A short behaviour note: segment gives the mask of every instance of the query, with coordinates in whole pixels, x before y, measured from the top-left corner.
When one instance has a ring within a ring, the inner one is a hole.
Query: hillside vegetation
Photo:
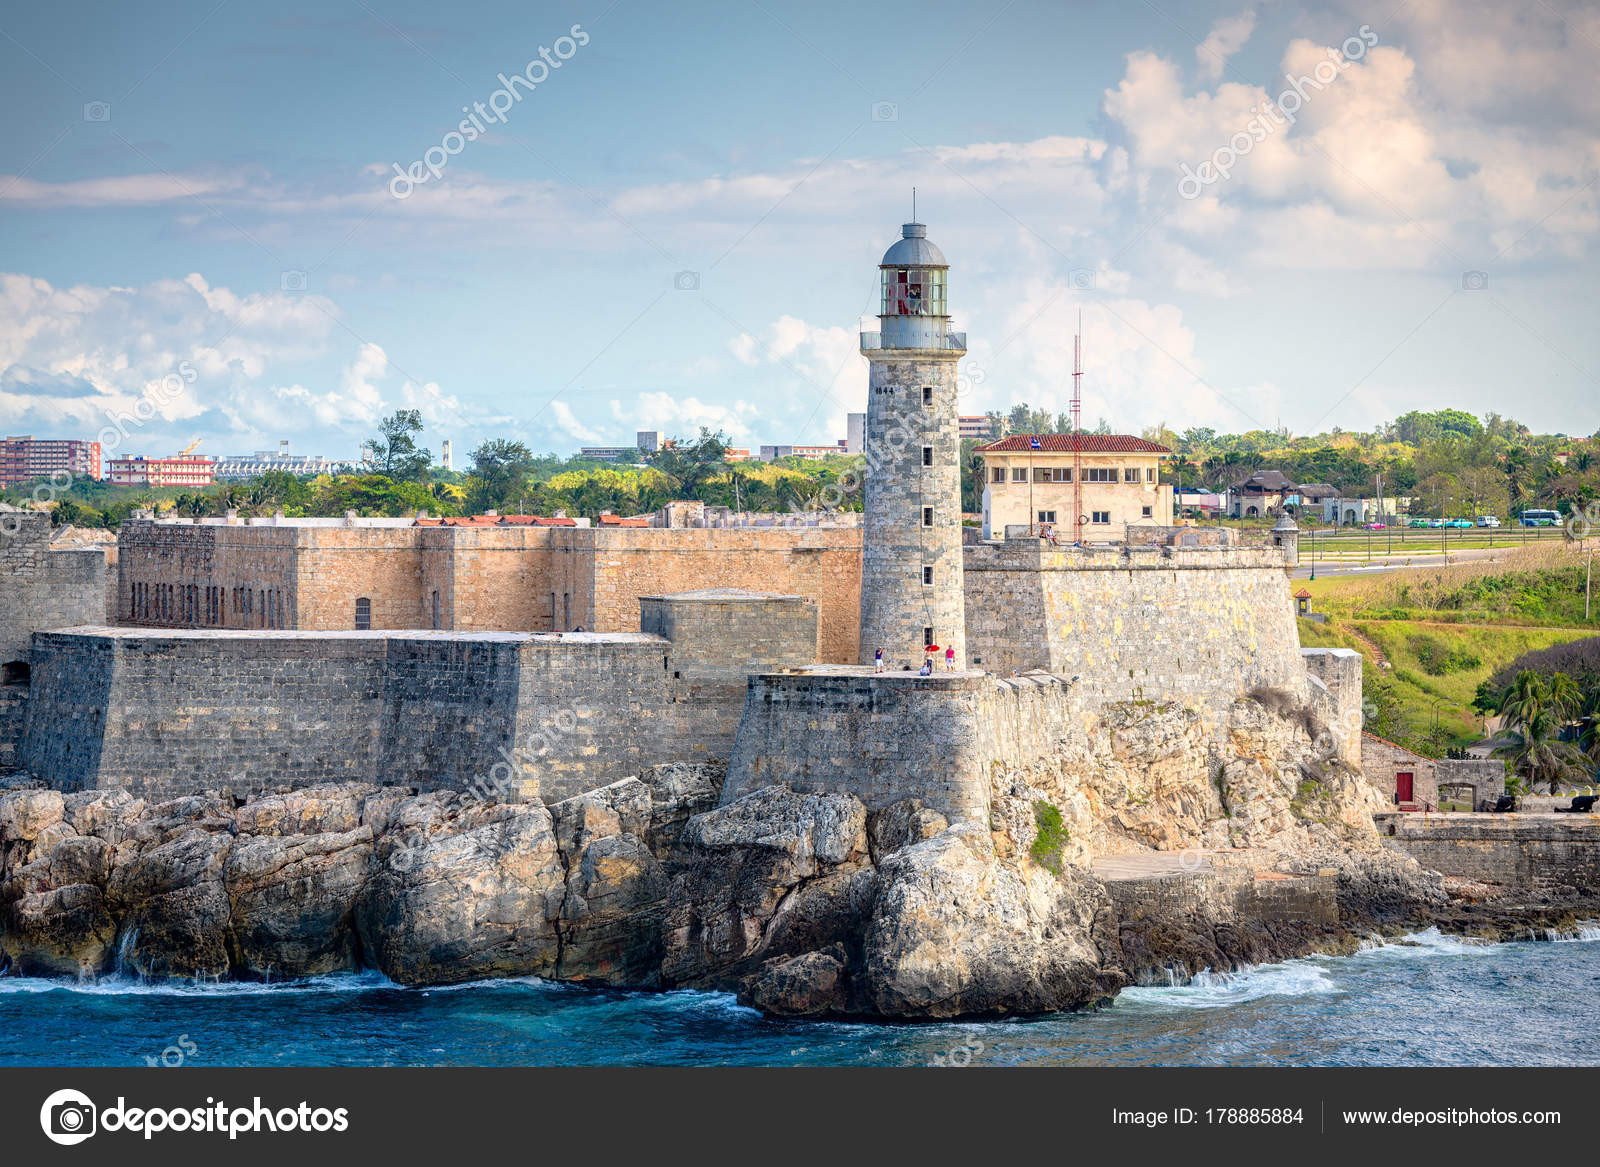
[[[1600,626],[1583,618],[1585,561],[1576,548],[1550,545],[1509,552],[1490,561],[1397,571],[1373,576],[1323,578],[1306,584],[1313,594],[1312,610],[1329,614],[1328,624],[1300,620],[1301,642],[1308,647],[1345,647],[1361,651],[1365,659],[1364,690],[1370,731],[1434,757],[1482,738],[1484,721],[1472,704],[1485,682],[1504,678],[1520,657],[1595,636]]]

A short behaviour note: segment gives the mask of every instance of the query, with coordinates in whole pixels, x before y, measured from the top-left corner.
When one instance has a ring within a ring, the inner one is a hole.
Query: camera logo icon
[[[296,294],[306,292],[308,284],[307,272],[298,270],[289,270],[281,273],[280,286],[283,292]]]
[[[700,274],[695,271],[684,270],[676,273],[674,277],[674,289],[682,291],[698,290],[700,286]]]
[[[77,1090],[63,1089],[49,1095],[41,1108],[40,1117],[41,1126],[46,1136],[54,1143],[68,1146],[80,1143],[93,1136],[97,1129],[97,1107],[87,1096]]]
[[[109,103],[100,101],[92,101],[83,105],[83,121],[88,122],[109,122],[111,118],[111,107]]]
[[[1068,282],[1069,288],[1074,291],[1085,291],[1094,289],[1097,282],[1097,277],[1094,269],[1074,269],[1069,273]]]
[[[872,104],[870,112],[872,120],[876,122],[892,122],[898,120],[898,105],[892,102],[880,101]]]
[[[1475,270],[1469,270],[1462,273],[1462,288],[1469,291],[1478,290],[1484,290],[1488,287],[1489,281],[1488,273]]]

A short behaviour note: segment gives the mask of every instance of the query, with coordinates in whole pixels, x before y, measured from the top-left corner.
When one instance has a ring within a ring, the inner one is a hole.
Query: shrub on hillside
[[[1494,673],[1482,686],[1482,692],[1497,693],[1503,691],[1521,671],[1528,670],[1546,676],[1559,672],[1567,675],[1581,688],[1586,689],[1600,682],[1600,636],[1573,641],[1524,654]]]

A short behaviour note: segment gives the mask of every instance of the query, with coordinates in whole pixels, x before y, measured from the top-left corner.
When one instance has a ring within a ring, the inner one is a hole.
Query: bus
[[[1528,509],[1521,513],[1519,521],[1522,527],[1552,527],[1559,526],[1561,521],[1559,513],[1555,510],[1539,509]]]

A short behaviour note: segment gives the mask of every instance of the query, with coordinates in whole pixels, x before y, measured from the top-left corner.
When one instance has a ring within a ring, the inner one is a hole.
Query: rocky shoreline
[[[1321,757],[1305,720],[1240,701],[1229,738],[1232,757],[1209,755],[1182,710],[1132,711],[1055,771],[996,772],[990,822],[952,822],[913,799],[871,812],[852,795],[766,787],[718,806],[723,774],[714,766],[666,765],[560,802],[489,803],[460,793],[349,783],[261,793],[248,799],[213,793],[151,804],[116,790],[62,794],[17,775],[0,794],[0,962],[7,973],[33,976],[275,980],[373,968],[401,985],[436,985],[518,975],[615,988],[727,990],[770,1016],[914,1020],[1034,1014],[1094,1006],[1129,985],[1356,947],[1364,937],[1425,928],[1510,940],[1600,916],[1592,897],[1516,898],[1482,886],[1454,886],[1378,842],[1365,782]],[[1083,861],[1090,854],[1154,854],[1186,847],[1226,863],[1171,897],[1101,881]]]

